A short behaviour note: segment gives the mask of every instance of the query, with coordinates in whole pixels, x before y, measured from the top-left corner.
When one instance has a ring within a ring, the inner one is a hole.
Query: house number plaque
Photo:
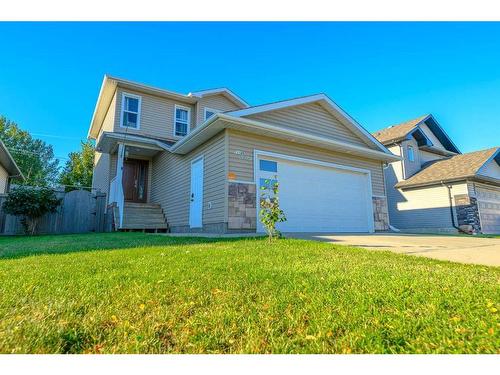
[[[252,160],[252,156],[247,153],[247,152],[240,150],[236,150],[232,152],[240,159],[245,160]]]

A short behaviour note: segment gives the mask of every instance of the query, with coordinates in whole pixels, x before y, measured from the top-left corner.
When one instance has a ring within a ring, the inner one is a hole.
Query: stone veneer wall
[[[385,231],[389,230],[389,219],[387,201],[386,197],[372,197],[373,207],[374,223],[374,227],[375,231]]]
[[[228,197],[228,229],[231,230],[237,229],[256,230],[256,184],[246,183],[229,182]]]
[[[477,203],[477,199],[466,194],[454,195],[454,197],[456,214],[459,228],[469,232],[473,232],[480,233],[481,230],[479,212]]]

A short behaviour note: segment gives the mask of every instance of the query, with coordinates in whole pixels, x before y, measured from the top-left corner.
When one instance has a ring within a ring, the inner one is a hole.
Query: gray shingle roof
[[[406,137],[409,132],[417,125],[428,117],[430,115],[424,115],[412,120],[407,121],[403,123],[392,125],[371,134],[380,141],[384,145],[392,141],[399,140]]]
[[[456,155],[449,158],[429,162],[423,165],[423,169],[406,180],[399,182],[395,187],[407,187],[424,185],[446,181],[458,180],[476,177],[479,170],[493,155],[499,151],[499,147],[495,147],[489,149],[468,153]]]

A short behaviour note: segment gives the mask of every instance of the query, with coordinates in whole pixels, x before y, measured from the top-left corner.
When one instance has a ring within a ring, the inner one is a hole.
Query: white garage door
[[[373,214],[370,176],[366,171],[335,168],[326,163],[317,164],[313,161],[293,160],[263,155],[258,158],[256,178],[259,187],[263,185],[268,181],[277,178],[280,188],[279,193],[280,205],[287,218],[286,222],[278,224],[278,229],[283,232],[373,232]],[[264,231],[261,226],[258,231]]]
[[[482,232],[488,234],[496,234],[500,233],[500,189],[496,189],[476,188],[476,194],[479,211]]]

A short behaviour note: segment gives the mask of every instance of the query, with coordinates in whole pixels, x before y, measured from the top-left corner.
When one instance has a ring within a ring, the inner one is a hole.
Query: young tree
[[[279,204],[279,199],[278,195],[279,191],[279,183],[275,180],[265,180],[265,184],[261,188],[260,207],[259,216],[260,220],[267,232],[269,241],[270,243],[275,238],[280,237],[281,233],[276,228],[276,224],[287,220],[285,215]]]
[[[54,158],[54,154],[52,146],[41,140],[35,139],[26,131],[20,129],[17,124],[8,120],[5,116],[0,116],[0,138],[4,143],[16,162],[23,174],[25,178],[24,184],[34,186],[51,186],[57,181],[58,173],[58,160]]]
[[[17,216],[21,216],[21,222],[27,235],[32,235],[36,234],[38,224],[41,217],[47,213],[54,212],[61,203],[61,199],[57,198],[53,190],[45,187],[37,187],[21,186],[12,190],[7,196],[3,204],[3,210],[8,214]]]
[[[90,187],[92,183],[94,156],[95,147],[91,141],[86,142],[81,142],[81,150],[77,152],[73,152],[69,153],[69,158],[59,178],[59,183],[66,186],[66,191],[74,190],[74,189]]]

